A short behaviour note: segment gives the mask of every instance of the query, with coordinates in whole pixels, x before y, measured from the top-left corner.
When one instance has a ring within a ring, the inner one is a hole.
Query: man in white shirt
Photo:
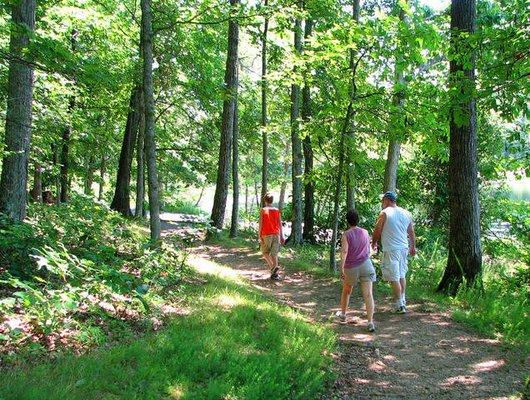
[[[395,192],[389,191],[384,194],[382,198],[382,210],[377,221],[372,237],[372,248],[376,250],[380,239],[382,244],[383,258],[382,268],[383,278],[389,282],[392,288],[395,311],[402,314],[406,313],[406,306],[405,293],[406,287],[407,255],[415,256],[416,252],[415,241],[416,241],[412,218],[410,212],[396,205],[397,197]]]

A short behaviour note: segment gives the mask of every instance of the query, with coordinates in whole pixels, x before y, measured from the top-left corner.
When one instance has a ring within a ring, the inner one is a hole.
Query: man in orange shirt
[[[273,200],[273,194],[267,193],[263,199],[264,206],[260,211],[258,238],[260,243],[260,247],[271,273],[271,279],[276,280],[280,280],[278,261],[278,256],[280,245],[285,243],[282,229],[281,216],[280,210],[272,206]]]

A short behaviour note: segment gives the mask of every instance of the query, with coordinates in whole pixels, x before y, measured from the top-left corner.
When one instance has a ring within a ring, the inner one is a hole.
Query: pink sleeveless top
[[[370,239],[367,231],[362,228],[356,227],[345,232],[346,237],[348,245],[348,252],[346,258],[345,264],[345,268],[352,268],[360,266],[364,262],[369,258],[370,254]]]

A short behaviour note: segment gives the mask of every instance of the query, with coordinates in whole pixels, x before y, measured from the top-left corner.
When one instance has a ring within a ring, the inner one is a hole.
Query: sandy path
[[[338,324],[332,316],[336,311],[340,294],[338,284],[328,279],[317,279],[300,272],[288,273],[281,282],[272,282],[258,253],[245,248],[229,249],[218,246],[205,244],[193,249],[191,257],[208,259],[232,268],[250,280],[254,286],[275,296],[277,300],[306,314],[313,320],[329,324],[338,332],[339,348],[335,356],[338,378],[326,399],[364,399],[373,398],[398,399],[508,399],[522,389],[524,379],[530,373],[529,362],[523,355],[504,349],[497,341],[480,337],[454,322],[446,315],[435,311],[429,304],[409,301],[407,315],[392,314],[388,298],[376,298],[376,317],[377,330],[373,335],[365,331],[360,295],[352,296],[347,324]]]

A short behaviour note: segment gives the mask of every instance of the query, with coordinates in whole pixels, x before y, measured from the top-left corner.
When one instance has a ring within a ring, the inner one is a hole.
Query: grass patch
[[[191,314],[178,318],[160,333],[148,335],[133,343],[116,346],[106,350],[97,350],[81,357],[63,356],[55,361],[37,366],[26,365],[0,373],[0,397],[23,399],[185,399],[212,398],[236,399],[241,398],[263,399],[284,398],[301,399],[318,398],[332,378],[330,364],[336,338],[332,331],[319,324],[308,324],[301,315],[286,307],[278,305],[239,278],[222,275],[223,267],[211,263],[212,274],[208,274],[204,285],[186,285],[182,294],[192,301],[194,309]]]

